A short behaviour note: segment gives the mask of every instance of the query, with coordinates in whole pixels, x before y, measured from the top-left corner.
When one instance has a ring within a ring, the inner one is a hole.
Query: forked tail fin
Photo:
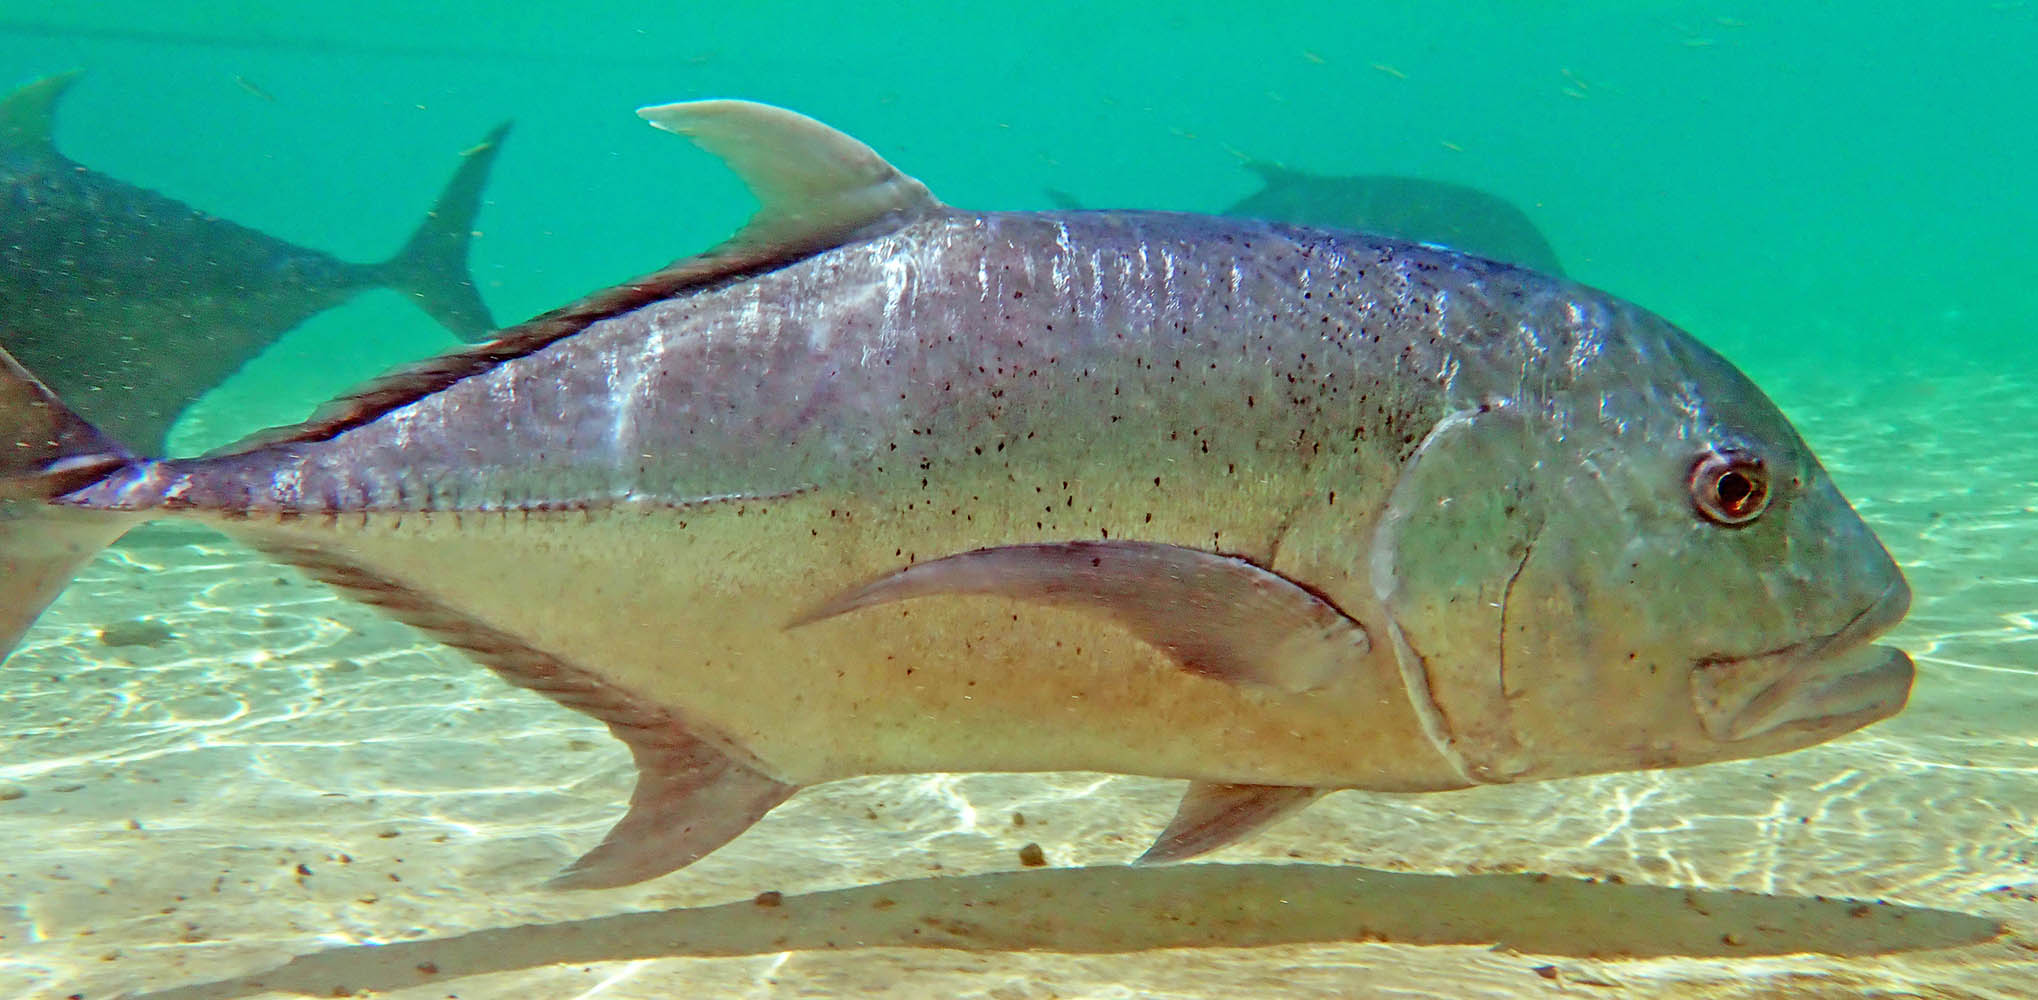
[[[471,278],[468,258],[471,239],[488,174],[511,125],[504,123],[493,130],[481,143],[463,153],[464,160],[424,220],[396,256],[377,267],[382,281],[409,296],[416,304],[455,335],[470,341],[481,339],[496,327]]]
[[[61,404],[51,392],[0,349],[0,660],[10,653],[28,627],[68,584],[79,568],[134,523],[132,516],[55,507],[49,501],[91,484],[134,461],[133,456]]]

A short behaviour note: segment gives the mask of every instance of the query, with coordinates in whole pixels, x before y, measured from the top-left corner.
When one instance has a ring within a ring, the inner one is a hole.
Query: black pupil
[[[1753,482],[1745,474],[1735,471],[1729,471],[1722,474],[1717,481],[1717,489],[1724,508],[1731,513],[1738,513],[1744,510],[1755,489]]]

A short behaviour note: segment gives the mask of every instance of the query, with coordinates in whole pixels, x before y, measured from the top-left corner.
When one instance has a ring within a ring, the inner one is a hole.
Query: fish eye
[[[1693,466],[1688,487],[1697,512],[1713,522],[1730,527],[1745,525],[1755,520],[1766,508],[1770,493],[1768,475],[1759,457],[1740,451],[1716,451],[1703,454]]]

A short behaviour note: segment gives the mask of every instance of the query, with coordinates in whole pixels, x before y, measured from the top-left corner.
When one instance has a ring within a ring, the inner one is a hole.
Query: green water
[[[0,4],[0,77],[14,82],[78,66],[89,72],[60,109],[58,147],[88,166],[295,242],[359,260],[382,258],[402,240],[462,151],[503,118],[516,120],[479,223],[473,271],[500,322],[512,322],[709,245],[741,224],[752,203],[721,165],[631,114],[636,106],[720,95],[794,107],[859,137],[955,206],[1045,209],[1050,186],[1098,206],[1217,210],[1256,189],[1248,157],[1326,174],[1405,174],[1469,184],[1514,201],[1543,229],[1573,277],[1651,307],[1729,356],[1778,397],[1909,571],[1920,602],[1911,624],[1922,693],[1902,752],[1876,745],[1804,784],[1900,759],[1918,784],[1889,793],[1861,829],[1902,831],[1975,806],[1916,851],[1860,849],[1893,867],[1929,854],[1933,864],[1854,891],[1963,910],[2022,905],[1996,887],[2038,886],[2038,738],[2023,715],[1986,714],[1989,704],[2032,707],[2038,642],[2038,245],[2038,3],[1398,3],[1293,5],[931,4],[400,3]],[[303,414],[319,401],[393,365],[452,347],[450,336],[386,291],[316,317],[198,406],[172,443],[191,452]],[[1370,996],[1372,979],[1292,956],[1208,995],[1182,969],[1152,956],[1072,972],[1000,964],[993,979],[918,980],[895,968],[889,995]],[[2038,971],[2008,946],[1972,963],[1818,971],[1792,986],[1814,996],[1939,987],[1950,997],[2038,997]],[[391,926],[303,917],[277,953],[491,923],[414,906]],[[68,965],[0,935],[0,978],[35,991],[75,981]],[[1682,862],[1628,876],[1774,890],[1775,880]],[[564,972],[552,980],[491,981],[459,996],[596,996]],[[765,979],[705,965],[670,981],[777,996]],[[1980,766],[1998,780],[1956,804],[1942,796],[1944,773]],[[846,973],[801,980],[809,994],[859,990]],[[510,905],[504,924],[552,914],[535,895]],[[209,979],[164,968],[139,987]],[[141,950],[178,938],[173,926],[128,943]],[[1544,854],[1495,848],[1531,867]],[[1524,977],[1523,996],[1554,986]],[[1819,852],[1837,867],[1851,848]]]
[[[714,94],[794,106],[864,139],[957,206],[1044,208],[1043,187],[1075,191],[1096,205],[1215,210],[1256,187],[1241,155],[1332,174],[1401,173],[1469,183],[1527,208],[1580,279],[1650,305],[1756,370],[1839,360],[1877,370],[2038,360],[2038,128],[2038,8],[2019,2],[1831,4],[1531,3],[1146,6],[1054,3],[957,9],[949,5],[631,4],[424,5],[371,2],[327,10],[293,2],[184,5],[104,3],[69,12],[16,4],[0,15],[0,61],[16,79],[79,65],[91,71],[65,107],[60,142],[79,161],[307,245],[364,259],[388,252],[438,186],[450,157],[504,117],[519,122],[483,215],[476,270],[505,322],[708,244],[742,220],[747,200],[726,171],[629,114],[636,106]],[[258,373],[280,381],[320,373],[297,398],[314,397],[445,341],[390,302],[367,304],[375,323],[327,316]]]

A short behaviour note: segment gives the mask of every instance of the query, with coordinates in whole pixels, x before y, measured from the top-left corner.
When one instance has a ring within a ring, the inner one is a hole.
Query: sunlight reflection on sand
[[[0,888],[0,995],[88,996],[222,980],[341,946],[445,938],[524,923],[555,923],[870,885],[1016,870],[1020,846],[1037,842],[1053,867],[1117,865],[1134,858],[1166,820],[1178,783],[1091,775],[945,775],[851,780],[803,792],[733,844],[685,872],[619,891],[552,895],[535,886],[597,840],[628,797],[627,758],[601,727],[496,680],[451,652],[201,529],[153,525],[102,557],[42,621],[0,675]],[[1956,949],[1877,956],[1553,958],[1475,945],[1298,941],[1097,955],[991,947],[814,949],[702,957],[612,958],[459,979],[460,997],[746,995],[972,996],[1018,998],[1122,995],[1312,997],[1446,991],[1457,996],[1517,996],[1597,980],[1641,996],[1842,995],[1933,986],[1953,996],[2012,997],[2038,981],[2038,473],[2038,398],[2007,378],[1944,379],[1928,398],[1891,386],[1784,382],[1771,388],[1908,571],[1917,601],[1893,640],[1914,653],[1921,671],[1911,706],[1897,718],[1837,743],[1781,757],[1691,769],[1409,797],[1343,792],[1213,860],[1345,864],[1405,873],[1538,873],[1648,885],[1877,900],[1981,915],[2008,924],[2007,936]],[[923,889],[906,904],[941,920],[940,893]],[[388,996],[444,997],[430,975]],[[139,618],[159,624],[125,636],[101,631]]]

